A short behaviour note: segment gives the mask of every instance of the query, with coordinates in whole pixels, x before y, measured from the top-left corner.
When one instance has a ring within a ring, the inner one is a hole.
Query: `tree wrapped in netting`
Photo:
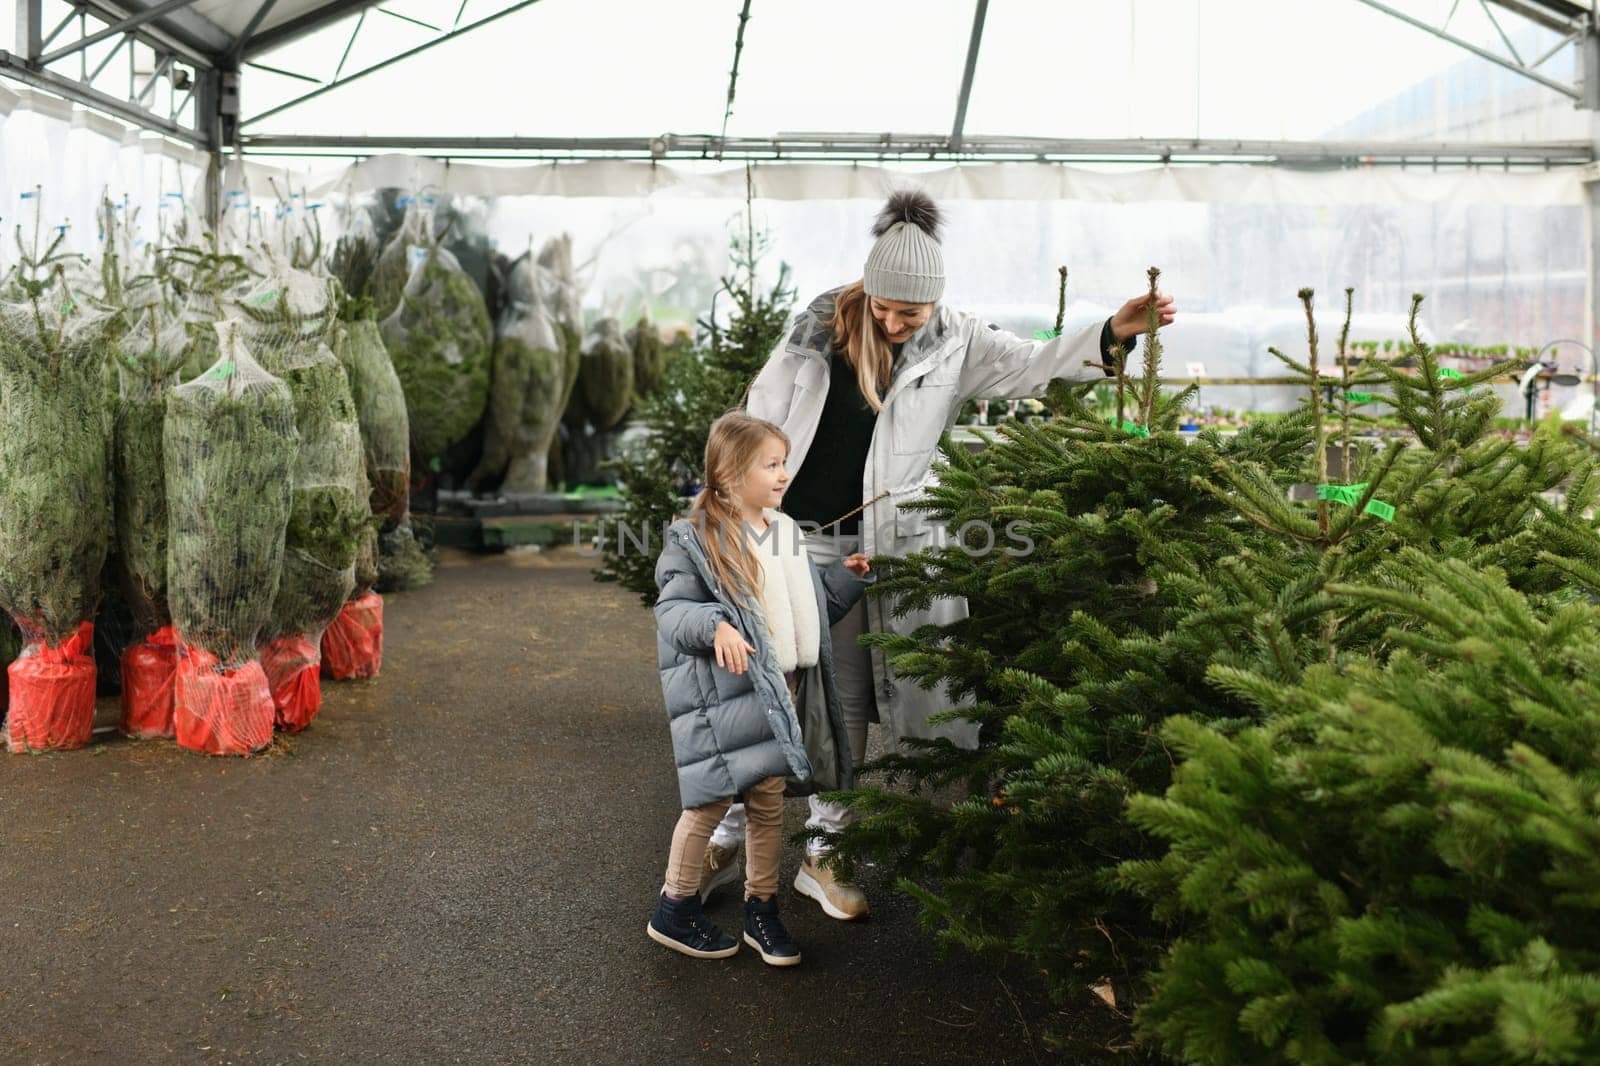
[[[337,336],[335,352],[346,372],[360,423],[372,514],[379,520],[374,560],[378,573],[376,581],[364,584],[358,577],[358,593],[364,594],[375,585],[387,592],[420,587],[432,579],[432,563],[412,532],[410,509],[411,458],[409,423],[405,395],[377,325],[372,294],[378,247],[365,215],[360,215],[355,226],[336,245],[328,266],[342,286],[339,315],[344,329]]]
[[[414,535],[410,510],[411,467],[408,419],[404,394],[375,323],[365,318],[348,323],[339,348],[339,358],[346,370],[360,422],[370,494],[370,509],[378,523],[377,586],[383,591],[400,591],[420,587],[432,580],[433,563]]]
[[[654,393],[661,384],[666,364],[667,350],[647,305],[628,336],[628,342],[632,350],[634,367],[633,390],[635,398],[640,400]]]
[[[498,322],[484,452],[471,480],[474,486],[500,477],[500,490],[509,493],[537,493],[548,488],[548,457],[560,423],[566,393],[567,361],[562,334],[546,303],[547,284],[538,277],[543,270],[529,253],[516,261],[507,278],[505,307]]]
[[[581,361],[579,382],[585,414],[592,426],[599,431],[615,427],[634,405],[634,355],[619,320],[614,317],[606,317],[598,320],[587,338]]]
[[[535,260],[540,270],[535,277],[544,287],[544,303],[552,315],[562,338],[566,369],[562,405],[564,410],[569,401],[578,379],[584,330],[582,307],[583,289],[578,279],[573,257],[573,241],[568,233],[547,239]]]
[[[145,309],[134,325],[114,344],[119,391],[113,431],[113,458],[116,492],[115,522],[119,583],[134,624],[133,640],[122,653],[121,729],[127,735],[142,738],[172,736],[177,640],[168,603],[168,523],[163,442],[168,392],[177,385],[189,338],[182,319],[173,307],[159,304]]]
[[[374,283],[382,337],[406,397],[413,459],[428,466],[468,435],[483,413],[487,397],[493,332],[482,292],[431,232],[431,214],[417,202],[408,205],[405,223],[380,256]],[[405,271],[397,291],[394,283],[402,263]]]
[[[264,250],[268,273],[239,303],[252,345],[265,367],[288,386],[294,405],[299,444],[292,480],[292,506],[286,533],[282,579],[263,641],[262,658],[273,692],[278,727],[295,732],[308,726],[320,708],[320,644],[323,630],[336,618],[355,586],[355,562],[362,538],[372,522],[358,415],[343,368],[328,346],[337,322],[336,282],[296,269],[269,248]]]
[[[250,283],[252,276],[243,258],[238,255],[222,253],[213,247],[183,245],[164,250],[158,261],[158,276],[183,308],[183,318],[189,341],[179,381],[190,381],[214,365],[218,357],[216,323],[225,316],[225,306]]]
[[[0,308],[0,608],[11,615],[23,637],[23,648],[8,668],[10,700],[6,739],[11,751],[75,748],[88,742],[93,721],[96,669],[89,653],[111,527],[111,490],[103,373],[107,319],[64,283],[60,236],[41,254],[37,238],[26,248],[19,228],[16,235],[20,259]]]
[[[168,595],[180,642],[173,719],[179,745],[214,754],[250,754],[271,744],[274,718],[273,696],[259,657],[258,640],[270,623],[283,571],[285,534],[290,515],[298,439],[294,402],[288,387],[257,364],[240,337],[241,327],[235,319],[216,323],[219,357],[210,369],[169,393],[163,439],[168,513]]]

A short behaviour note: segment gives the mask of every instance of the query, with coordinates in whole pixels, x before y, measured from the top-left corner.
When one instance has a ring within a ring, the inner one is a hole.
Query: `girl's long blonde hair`
[[[842,353],[855,372],[862,395],[874,411],[881,412],[883,391],[891,377],[894,358],[893,348],[874,316],[869,313],[863,280],[859,280],[839,291],[832,320],[832,342],[834,350]]]
[[[730,596],[748,605],[761,603],[761,564],[744,535],[744,521],[734,494],[756,461],[759,447],[768,440],[779,440],[787,451],[791,442],[778,426],[738,410],[722,415],[711,427],[705,451],[704,487],[691,504],[689,516],[700,527],[711,569],[718,581],[728,589]]]

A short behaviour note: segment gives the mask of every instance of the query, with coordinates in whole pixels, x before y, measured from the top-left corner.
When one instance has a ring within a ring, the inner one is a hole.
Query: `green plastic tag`
[[[124,360],[129,367],[136,369],[138,368],[138,360],[132,355],[128,355],[123,358]]]
[[[251,302],[258,306],[265,306],[270,304],[276,300],[279,294],[278,290],[274,289],[261,294],[253,299]]]
[[[1053,339],[1059,336],[1059,331],[1054,329],[1042,329],[1034,331],[1033,337],[1037,340],[1046,341]]]
[[[1462,380],[1465,376],[1454,368],[1442,367],[1437,370],[1437,377],[1444,379]]]
[[[1344,395],[1346,400],[1354,404],[1363,404],[1373,402],[1374,398],[1372,394],[1364,392],[1352,391],[1346,391]]]
[[[1150,437],[1149,429],[1124,419],[1119,424],[1113,416],[1107,420],[1115,425],[1117,425],[1125,432],[1137,437],[1146,438]]]
[[[235,364],[231,361],[219,363],[210,368],[203,376],[206,379],[224,379],[232,375],[235,369]]]
[[[70,315],[74,311],[76,306],[75,301],[69,298],[62,307],[61,312],[64,315]]]
[[[1358,483],[1346,486],[1326,484],[1316,486],[1316,495],[1318,499],[1353,507],[1358,504],[1367,487],[1367,483]],[[1397,511],[1392,505],[1380,500],[1373,499],[1368,501],[1363,509],[1365,513],[1375,516],[1386,522],[1392,521]]]
[[[1317,499],[1335,502],[1350,506],[1355,506],[1366,488],[1368,483],[1359,483],[1346,486],[1328,484],[1318,485],[1316,489]]]
[[[440,458],[436,457],[430,461],[430,470],[437,473],[441,468],[442,463]]]

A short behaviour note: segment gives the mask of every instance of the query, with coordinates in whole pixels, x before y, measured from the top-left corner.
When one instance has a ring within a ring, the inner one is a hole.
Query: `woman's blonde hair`
[[[884,334],[877,320],[868,310],[864,282],[858,280],[842,290],[837,297],[832,322],[832,342],[834,350],[842,353],[855,372],[862,395],[874,411],[881,412],[883,405],[882,396],[892,375],[894,356],[892,344]]]
[[[704,487],[691,503],[690,516],[700,527],[713,575],[728,589],[731,597],[749,604],[761,602],[760,562],[744,535],[744,521],[734,494],[758,458],[758,450],[767,440],[779,440],[787,451],[791,442],[778,426],[740,411],[732,411],[718,418],[710,429],[705,452]]]

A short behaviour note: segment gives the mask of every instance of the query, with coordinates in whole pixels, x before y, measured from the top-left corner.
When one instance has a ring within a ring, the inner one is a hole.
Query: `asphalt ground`
[[[384,673],[373,682],[325,683],[325,707],[312,727],[251,760],[200,756],[165,742],[133,742],[104,732],[84,751],[0,758],[0,1059],[19,1062],[748,1063],[1027,1063],[1046,1059],[1026,982],[957,952],[941,960],[909,901],[869,874],[870,920],[840,924],[788,889],[799,856],[788,847],[781,906],[805,958],[796,969],[769,969],[748,949],[728,961],[691,961],[653,943],[644,935],[677,812],[676,781],[655,663],[653,619],[629,592],[591,580],[588,561],[564,550],[491,556],[445,555],[432,587],[388,598]],[[725,890],[709,908],[726,929],[739,927],[738,892]],[[802,827],[804,801],[787,801],[786,833]],[[99,721],[115,722],[115,701],[102,701]]]

